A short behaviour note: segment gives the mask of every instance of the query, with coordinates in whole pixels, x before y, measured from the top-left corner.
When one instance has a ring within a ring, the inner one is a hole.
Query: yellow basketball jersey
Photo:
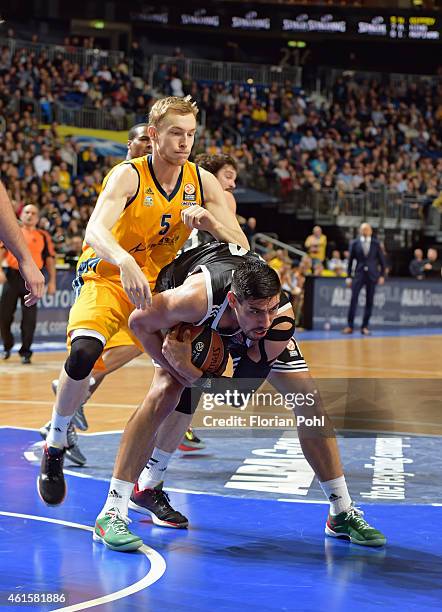
[[[122,162],[113,168],[103,181],[103,190],[111,173],[122,164],[130,164],[138,174],[138,189],[134,197],[129,201],[112,229],[112,233],[120,246],[133,256],[151,284],[155,283],[159,271],[172,261],[189,236],[191,231],[181,221],[181,212],[184,208],[194,204],[203,205],[203,192],[199,169],[194,163],[187,162],[182,166],[177,183],[172,193],[168,196],[157,180],[153,171],[151,155]],[[114,282],[120,282],[120,272],[118,267],[98,257],[92,248],[85,243],[77,267],[77,277],[74,282],[74,288],[80,289],[86,279],[99,277]]]

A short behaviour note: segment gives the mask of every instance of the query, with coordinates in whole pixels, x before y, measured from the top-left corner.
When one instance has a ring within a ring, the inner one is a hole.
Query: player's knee
[[[100,356],[104,348],[102,342],[96,338],[85,336],[79,336],[73,340],[70,353],[64,367],[67,374],[72,380],[82,380],[90,374],[93,368],[95,363]]]
[[[182,390],[182,387],[175,382],[176,381],[163,381],[155,390],[156,400],[156,404],[162,406],[172,409],[176,406],[180,399]]]
[[[149,333],[150,331],[147,318],[145,312],[137,309],[132,312],[129,318],[128,323],[129,329],[138,337],[142,337],[144,333]]]

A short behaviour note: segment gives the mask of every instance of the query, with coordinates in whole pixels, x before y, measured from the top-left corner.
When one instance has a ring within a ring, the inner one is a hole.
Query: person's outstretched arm
[[[8,250],[16,257],[19,265],[19,270],[25,282],[26,287],[30,293],[25,296],[25,302],[26,306],[32,306],[43,296],[45,284],[44,276],[38,268],[33,260],[30,252],[23,238],[23,235],[19,228],[15,214],[4,185],[0,181],[0,239]]]

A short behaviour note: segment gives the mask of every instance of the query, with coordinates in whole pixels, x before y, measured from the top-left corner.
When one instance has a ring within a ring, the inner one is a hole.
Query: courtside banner
[[[404,278],[387,279],[385,285],[376,287],[373,312],[370,321],[370,327],[375,329],[385,328],[442,327],[442,280],[422,281]],[[340,329],[347,324],[347,316],[351,298],[351,289],[346,287],[345,279],[335,278],[311,277],[307,279],[305,290],[305,326],[309,329]],[[359,304],[355,324],[356,328],[361,325],[363,310],[365,302],[365,287],[359,295]]]

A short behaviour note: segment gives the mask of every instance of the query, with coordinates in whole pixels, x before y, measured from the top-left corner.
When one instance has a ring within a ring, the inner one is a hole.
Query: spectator
[[[302,258],[300,263],[298,269],[299,274],[303,276],[308,276],[312,275],[313,271],[312,268],[313,264],[312,260],[308,255],[304,255]]]
[[[301,150],[310,152],[316,150],[318,145],[317,140],[314,136],[312,130],[307,130],[306,135],[301,138],[300,145]]]
[[[340,252],[337,250],[333,250],[332,253],[332,257],[328,260],[327,264],[327,268],[331,271],[336,271],[336,268],[342,269],[346,269],[345,268],[344,260],[341,259]]]
[[[252,217],[249,217],[246,222],[246,223],[242,228],[251,246],[252,242],[254,236],[256,232],[256,218]]]
[[[52,162],[50,158],[50,154],[46,147],[45,147],[40,154],[35,157],[33,163],[35,171],[39,178],[41,178],[45,172],[49,172],[52,166]]]
[[[424,270],[425,262],[423,258],[423,253],[422,249],[414,249],[414,259],[410,262],[409,267],[410,274],[418,280],[424,280]]]
[[[290,263],[290,258],[289,260],[288,253],[283,249],[277,249],[276,253],[274,257],[268,261],[269,266],[270,266],[279,273],[283,266]]]
[[[292,296],[292,301],[299,296],[303,289],[300,286],[299,277],[296,273],[296,270],[288,264],[285,264],[280,268],[279,273],[281,284],[282,289],[288,292]]]
[[[115,105],[111,107],[110,113],[115,120],[119,121],[125,118],[126,114],[126,112],[122,105],[120,101],[116,100],[118,101],[115,101]]]
[[[424,263],[424,273],[426,279],[441,279],[442,273],[442,264],[438,258],[438,254],[437,250],[433,248],[429,248],[427,251],[427,258]]]
[[[144,59],[144,53],[138,42],[139,41],[132,41],[131,47],[129,55],[131,58],[133,65],[133,72],[134,76],[143,77]]]
[[[326,251],[327,240],[326,236],[322,232],[322,228],[319,226],[315,226],[313,229],[312,234],[308,236],[305,242],[305,246],[311,259],[314,264],[318,262],[322,263],[325,259]]]

